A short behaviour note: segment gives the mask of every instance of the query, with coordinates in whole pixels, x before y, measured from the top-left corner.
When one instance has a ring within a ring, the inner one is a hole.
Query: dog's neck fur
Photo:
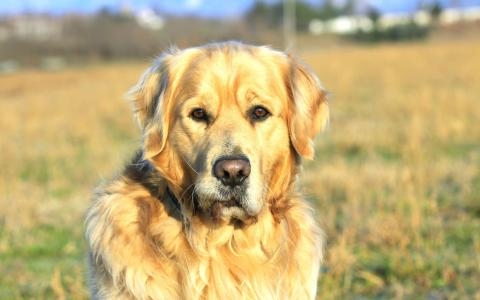
[[[233,297],[240,299],[312,299],[315,294],[319,263],[322,253],[321,235],[308,206],[302,199],[292,197],[280,220],[276,219],[271,209],[263,209],[256,223],[240,228],[231,224],[214,227],[208,226],[196,215],[186,221],[180,203],[168,190],[167,184],[151,165],[142,160],[139,153],[119,179],[107,186],[89,211],[87,218],[87,235],[97,278],[103,282],[96,294],[108,299],[227,299]]]

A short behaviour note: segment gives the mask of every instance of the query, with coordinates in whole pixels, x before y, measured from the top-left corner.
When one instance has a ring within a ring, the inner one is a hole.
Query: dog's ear
[[[169,103],[167,95],[169,87],[169,72],[168,63],[171,53],[166,53],[157,59],[151,67],[143,74],[138,82],[128,93],[128,98],[132,103],[134,115],[143,134],[144,154],[145,159],[151,158],[159,154],[165,146],[167,139],[170,123],[170,114]]]
[[[314,155],[314,149],[313,140],[316,134],[328,125],[329,116],[329,112],[327,100],[327,93],[322,87],[317,77],[305,66],[290,56],[289,91],[291,100],[289,104],[290,108],[288,118],[289,133],[291,142],[296,152],[303,158],[312,159]]]

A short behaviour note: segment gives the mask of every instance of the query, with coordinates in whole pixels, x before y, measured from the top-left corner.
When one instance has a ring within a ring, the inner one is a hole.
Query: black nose
[[[250,175],[251,169],[249,160],[245,157],[224,157],[226,158],[221,158],[216,161],[213,168],[213,172],[216,178],[217,178],[225,185],[233,187],[242,184],[245,179]]]

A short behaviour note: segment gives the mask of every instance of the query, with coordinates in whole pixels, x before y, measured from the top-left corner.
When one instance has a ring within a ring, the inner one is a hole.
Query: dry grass
[[[318,205],[320,218],[328,236],[327,257],[319,287],[321,299],[480,299],[480,170],[480,75],[480,40],[451,43],[443,42],[358,48],[343,48],[304,55],[333,93],[331,104],[333,117],[330,130],[318,139],[317,160],[306,165],[303,188]],[[138,142],[138,133],[130,116],[128,104],[121,100],[123,94],[135,81],[146,64],[113,64],[72,69],[56,73],[31,71],[0,77],[0,299],[31,298],[85,299],[85,248],[82,219],[93,186],[120,166]]]

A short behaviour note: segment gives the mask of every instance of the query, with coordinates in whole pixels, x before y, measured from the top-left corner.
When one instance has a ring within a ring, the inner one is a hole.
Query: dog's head
[[[263,207],[268,206],[273,209],[281,205],[281,199],[290,191],[296,172],[296,167],[301,157],[312,158],[314,153],[312,138],[328,121],[328,110],[325,93],[314,75],[304,66],[290,56],[264,47],[249,46],[230,42],[183,50],[174,49],[162,55],[144,75],[131,92],[135,114],[144,136],[144,155],[166,179],[170,188],[187,211],[214,220],[228,221],[235,219],[244,221],[259,214]]]

